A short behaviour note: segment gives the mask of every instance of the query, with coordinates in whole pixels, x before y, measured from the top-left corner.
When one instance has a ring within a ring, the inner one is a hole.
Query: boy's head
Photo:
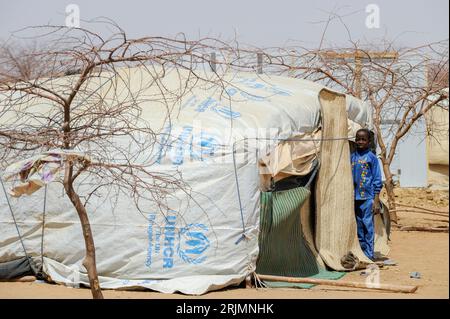
[[[358,150],[366,150],[369,148],[370,144],[370,133],[368,129],[362,128],[364,129],[359,129],[356,133],[355,141]]]

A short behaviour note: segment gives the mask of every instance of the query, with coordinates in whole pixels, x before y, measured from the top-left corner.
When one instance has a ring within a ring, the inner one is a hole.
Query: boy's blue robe
[[[381,172],[377,157],[369,150],[357,151],[351,154],[351,160],[355,194],[355,208],[358,238],[362,249],[367,256],[372,259],[374,258],[374,227],[372,207],[375,195],[380,193],[382,187]]]

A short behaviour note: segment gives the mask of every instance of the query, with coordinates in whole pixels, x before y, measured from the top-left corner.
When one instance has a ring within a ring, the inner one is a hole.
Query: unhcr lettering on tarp
[[[191,223],[181,227],[177,223],[179,222],[176,211],[171,210],[167,216],[161,216],[162,222],[157,224],[157,216],[155,213],[149,214],[147,231],[148,239],[147,257],[145,265],[150,268],[160,267],[164,269],[171,269],[175,267],[177,263],[197,265],[201,264],[206,261],[210,245],[208,234],[209,229],[206,225],[199,223]]]
[[[258,159],[259,154],[267,154],[276,145],[281,141],[275,137],[279,135],[280,128],[260,128],[256,129],[250,128],[243,130],[236,128],[231,129],[227,128],[214,128],[210,127],[204,128],[201,121],[194,121],[193,125],[185,125],[181,127],[175,127],[169,126],[164,129],[160,135],[159,147],[153,158],[155,164],[179,166],[189,163],[196,162],[201,162],[208,165],[219,164],[245,164],[249,163],[256,164]]]

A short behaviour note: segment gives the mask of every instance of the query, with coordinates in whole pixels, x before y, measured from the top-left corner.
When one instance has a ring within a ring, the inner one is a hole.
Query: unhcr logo
[[[207,226],[200,224],[190,224],[183,228],[179,232],[178,241],[177,252],[180,258],[187,263],[195,264],[199,264],[205,261],[207,257],[202,254],[210,247],[210,242],[205,234],[208,230]]]
[[[210,243],[206,235],[208,231],[208,227],[203,224],[196,223],[190,224],[178,230],[177,223],[177,215],[169,215],[164,217],[164,225],[158,226],[156,221],[157,217],[156,214],[150,214],[148,219],[149,223],[147,231],[148,241],[147,257],[145,264],[148,267],[152,267],[156,261],[162,262],[162,268],[167,269],[172,269],[175,265],[175,259],[178,255],[182,261],[192,264],[199,264],[206,260],[205,252],[209,248]],[[171,210],[170,212],[175,212]]]

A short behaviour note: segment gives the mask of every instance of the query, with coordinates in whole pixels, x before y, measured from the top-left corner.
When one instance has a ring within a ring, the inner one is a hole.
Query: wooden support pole
[[[353,52],[320,51],[317,52],[319,55],[327,59],[331,59],[335,60],[340,59],[353,59],[355,64],[354,79],[354,95],[359,98],[362,98],[362,71],[364,60],[394,60],[398,59],[399,54],[395,51],[379,51],[381,52],[367,51],[357,50]]]
[[[257,53],[257,72],[258,74],[262,74],[263,72],[263,54],[261,53]]]
[[[363,65],[362,60],[359,56],[355,56],[355,78],[354,76],[355,82],[355,94],[357,98],[361,99],[362,97],[362,71]]]
[[[215,72],[217,71],[216,60],[216,54],[214,51],[212,54],[211,52],[210,59],[210,63],[211,71]]]
[[[288,277],[280,276],[264,275],[258,274],[259,280],[275,281],[295,283],[302,283],[320,285],[336,286],[345,287],[357,288],[370,289],[380,290],[393,292],[410,293],[414,293],[418,288],[418,286],[409,286],[388,284],[368,285],[366,283],[356,282],[352,282],[333,280],[320,279],[308,278]]]

